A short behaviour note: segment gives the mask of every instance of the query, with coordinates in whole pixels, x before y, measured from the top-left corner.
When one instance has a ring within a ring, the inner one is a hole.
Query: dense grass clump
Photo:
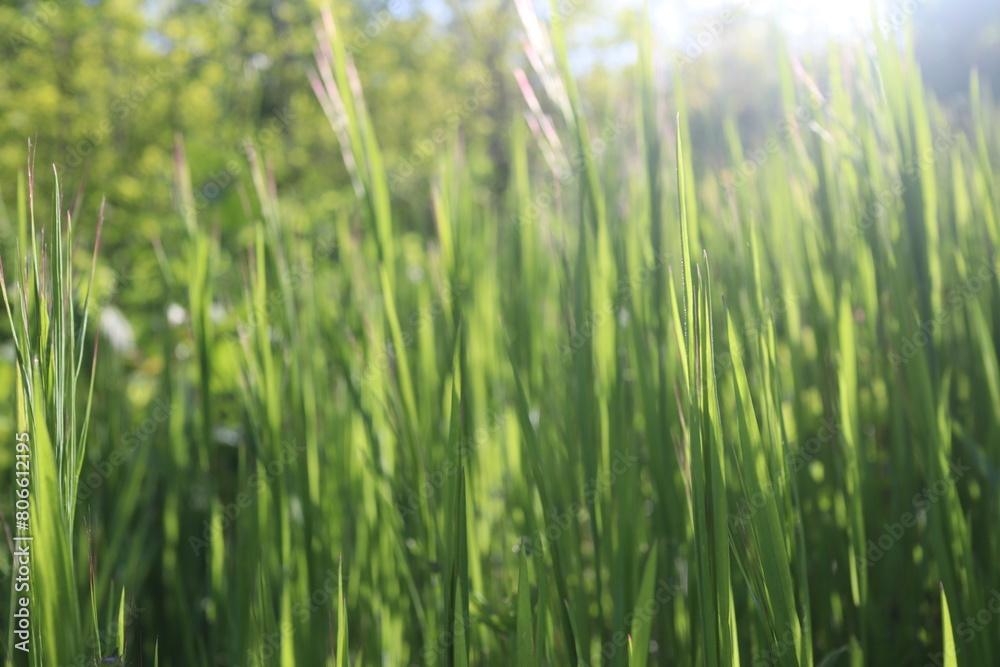
[[[871,51],[837,51],[810,73],[779,53],[783,108],[767,138],[742,142],[731,121],[725,128],[730,169],[698,169],[681,78],[668,101],[653,63],[651,35],[642,34],[634,98],[620,101],[618,117],[590,117],[572,76],[557,11],[547,25],[520,2],[533,70],[515,75],[527,104],[511,130],[512,171],[508,193],[494,202],[466,168],[460,144],[441,152],[432,189],[436,227],[429,235],[412,232],[393,213],[386,171],[352,59],[329,13],[320,22],[312,87],[341,145],[358,204],[329,221],[288,218],[265,158],[249,143],[244,235],[225,241],[194,204],[183,141],[176,144],[176,194],[183,245],[149,248],[148,263],[135,267],[161,296],[147,345],[163,352],[142,363],[96,341],[109,333],[99,292],[104,264],[74,241],[82,228],[99,236],[100,217],[65,214],[57,186],[52,224],[36,222],[32,182],[19,188],[16,241],[3,254],[4,297],[16,354],[1,374],[17,387],[15,430],[32,437],[32,652],[16,651],[13,590],[3,651],[15,665],[87,665],[113,654],[126,664],[209,665],[797,665],[995,665],[1000,658],[1000,294],[995,253],[1000,236],[1000,115],[971,79],[967,116],[947,111],[925,92],[914,61],[876,33]],[[17,566],[6,552],[0,570],[10,579]]]

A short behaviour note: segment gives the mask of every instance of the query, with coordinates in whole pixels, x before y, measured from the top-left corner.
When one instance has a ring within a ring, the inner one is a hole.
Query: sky
[[[754,14],[775,16],[794,42],[821,43],[829,38],[847,37],[870,29],[870,0],[648,0],[648,4],[658,44],[670,48],[681,48],[728,8],[741,7]],[[634,45],[623,45],[612,51],[589,52],[583,48],[573,54],[575,70],[585,71],[598,61],[618,65],[633,61],[637,55]],[[612,25],[596,23],[579,27],[576,36],[579,42],[592,44],[602,36],[609,36],[614,29]],[[641,11],[647,0],[603,0],[611,15],[628,6]],[[878,6],[886,6],[886,1],[882,0]]]
[[[599,6],[603,5],[611,15],[626,7],[641,9],[648,2],[652,16],[659,29],[676,33],[676,37],[680,38],[678,26],[685,23],[682,19],[685,14],[712,16],[721,12],[727,7],[742,5],[752,12],[769,13],[781,17],[782,24],[792,32],[806,34],[811,32],[833,34],[849,34],[857,30],[858,23],[865,27],[869,24],[870,0],[625,0],[599,0]],[[451,19],[451,11],[446,0],[425,0],[424,7],[432,16],[444,21]],[[549,0],[535,0],[535,4],[541,14],[546,12]],[[903,0],[876,0],[879,5],[892,4],[902,4]],[[559,0],[568,3],[572,4],[572,0]]]
[[[682,10],[708,16],[719,13],[728,6],[743,5],[749,12],[775,15],[790,33],[801,35],[821,34],[845,35],[856,32],[859,26],[867,26],[870,22],[870,0],[737,0],[729,2],[714,0],[683,0],[679,2],[670,0],[649,3],[656,23],[665,27],[678,24]],[[629,0],[630,4],[641,8],[644,0]]]
[[[655,28],[656,39],[661,47],[677,49],[697,35],[702,26],[730,7],[741,7],[754,14],[777,17],[779,25],[784,27],[792,42],[820,44],[831,38],[842,38],[871,30],[870,0],[598,0],[598,6],[606,9],[607,15],[612,17],[629,8],[641,11],[647,3]],[[598,62],[616,66],[634,61],[637,56],[635,44],[623,44],[612,49],[594,49],[592,45],[599,42],[601,37],[611,37],[615,30],[614,23],[595,21],[588,24],[575,26],[573,36],[578,44],[587,44],[591,46],[574,50],[571,54],[574,68],[580,73],[588,70]],[[447,0],[424,0],[423,8],[443,23],[451,19],[451,12]],[[879,8],[902,6],[904,0],[874,0]],[[540,15],[546,15],[550,0],[533,0]],[[556,0],[561,4],[573,5],[574,0]],[[919,5],[930,0],[915,0]]]

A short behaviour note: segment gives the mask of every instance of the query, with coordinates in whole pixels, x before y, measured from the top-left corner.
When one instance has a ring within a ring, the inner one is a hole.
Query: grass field
[[[516,78],[527,101],[512,130],[510,187],[502,201],[491,200],[467,168],[460,144],[439,147],[433,192],[435,230],[404,233],[356,72],[329,14],[322,20],[313,89],[341,145],[358,204],[330,221],[287,216],[280,188],[251,143],[244,236],[223,241],[195,202],[182,138],[176,144],[178,225],[187,231],[183,245],[153,248],[133,267],[109,267],[100,256],[98,210],[68,214],[62,191],[39,192],[28,170],[8,211],[15,240],[3,254],[4,298],[16,354],[0,366],[0,377],[17,391],[0,464],[5,478],[2,510],[8,541],[0,569],[11,588],[2,649],[9,664],[45,666],[111,664],[216,665],[816,665],[1000,665],[1000,285],[995,254],[1000,237],[1000,113],[972,76],[968,107],[946,110],[925,90],[913,58],[876,32],[870,51],[845,49],[804,68],[778,47],[782,96],[767,136],[741,140],[733,118],[716,130],[726,139],[728,168],[696,174],[682,79],[667,102],[648,33],[639,36],[640,68],[618,117],[587,117],[557,21],[545,24],[521,7],[536,69]],[[129,361],[102,333],[112,268],[148,283],[158,305],[134,316],[148,318],[159,360]],[[30,602],[16,591],[18,535],[30,535]],[[27,434],[28,487],[15,480],[15,433]],[[18,488],[29,488],[27,530],[17,530],[14,512]],[[21,608],[30,612],[29,653],[17,649]]]

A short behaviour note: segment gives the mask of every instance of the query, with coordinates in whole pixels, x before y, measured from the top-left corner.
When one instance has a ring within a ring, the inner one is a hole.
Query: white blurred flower
[[[409,280],[414,283],[420,282],[424,275],[424,268],[418,264],[411,264],[407,266],[406,273]]]
[[[135,348],[135,336],[133,328],[122,313],[113,306],[107,306],[101,311],[99,325],[99,329],[108,339],[114,349],[121,352],[132,352]]]
[[[288,509],[289,517],[293,523],[299,524],[303,524],[303,513],[301,499],[296,495],[292,495],[289,500]]]
[[[213,435],[217,441],[223,444],[231,446],[235,446],[241,441],[241,435],[237,430],[223,426],[216,426],[213,430]]]
[[[167,309],[167,320],[170,325],[176,327],[184,323],[186,319],[186,312],[183,307],[175,303],[170,303]]]
[[[209,315],[213,322],[218,323],[224,319],[226,315],[226,309],[220,304],[216,302],[213,302],[209,310]]]
[[[270,68],[272,63],[271,59],[265,53],[256,53],[248,58],[246,65],[249,70],[264,71]]]

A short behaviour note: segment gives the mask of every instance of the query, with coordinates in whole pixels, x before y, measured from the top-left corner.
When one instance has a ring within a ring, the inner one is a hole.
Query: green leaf
[[[630,636],[629,648],[630,660],[629,664],[633,667],[646,667],[649,657],[650,637],[654,619],[656,614],[649,613],[649,608],[659,608],[654,597],[656,582],[657,560],[657,544],[654,544],[649,553],[636,599],[636,605],[633,611],[633,622],[629,632]]]
[[[516,627],[517,641],[517,653],[518,663],[524,665],[534,664],[535,652],[532,637],[532,630],[533,626],[531,610],[530,587],[528,576],[527,556],[523,553],[519,556],[520,566],[518,585]]]
[[[951,617],[947,598],[943,583],[940,587],[941,596],[942,632],[943,639],[944,667],[958,667],[957,652],[952,627]]]

